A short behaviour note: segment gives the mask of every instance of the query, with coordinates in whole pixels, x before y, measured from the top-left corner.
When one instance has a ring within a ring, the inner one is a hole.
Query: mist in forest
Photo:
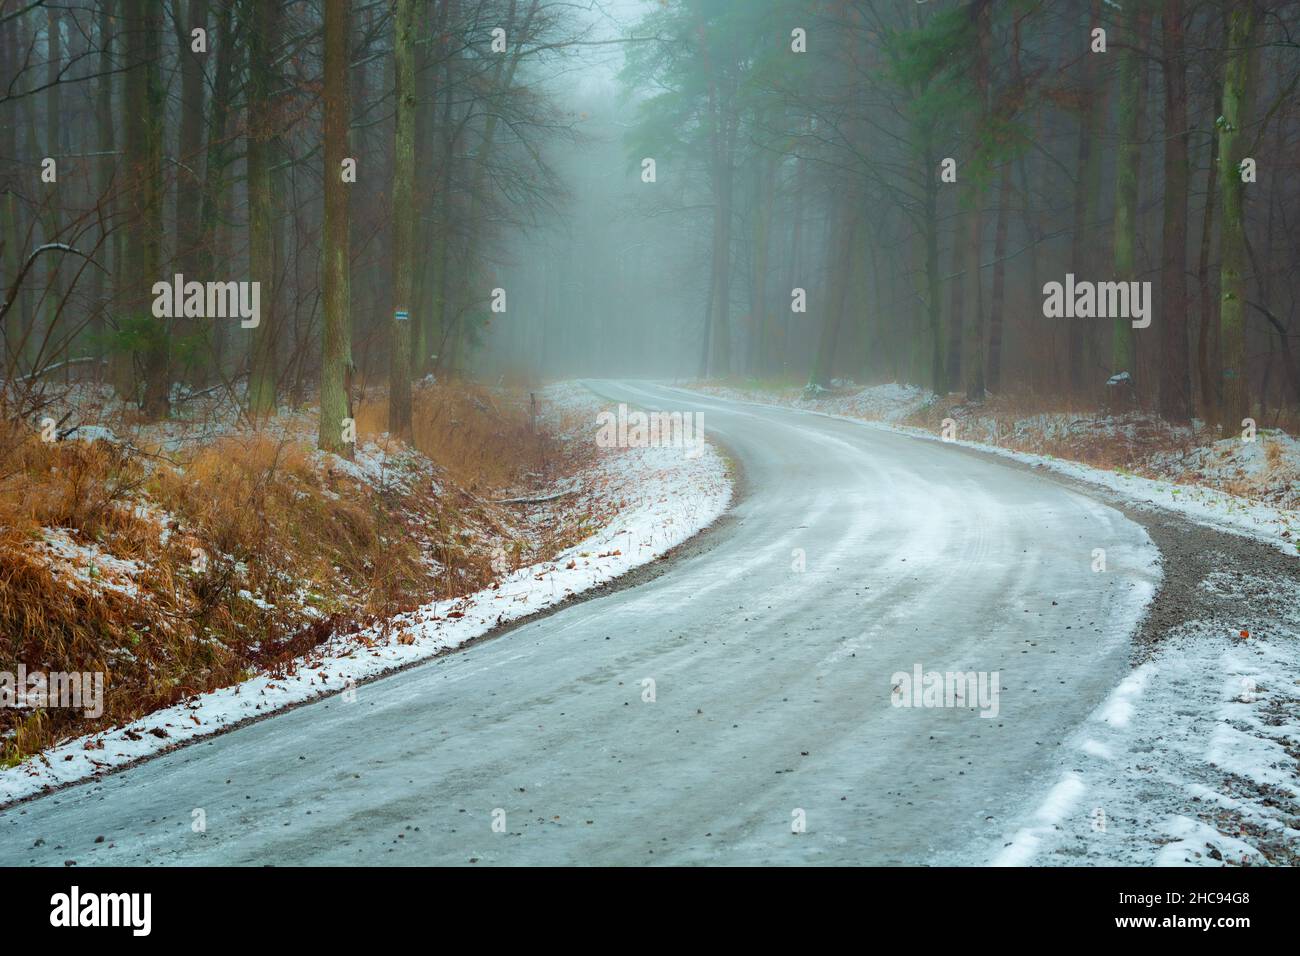
[[[622,4],[627,49],[615,84],[597,69],[561,97],[579,117],[575,138],[552,154],[567,191],[562,226],[549,228],[539,250],[531,236],[517,237],[519,312],[493,336],[487,356],[554,374],[777,378],[828,386],[837,379],[910,382],[971,397],[1017,390],[1081,401],[1151,405],[1173,421],[1279,414],[1300,399],[1294,344],[1297,187],[1295,4],[1068,3],[718,2]]]
[[[238,388],[254,417],[321,399],[322,417],[344,415],[355,389],[389,386],[400,434],[413,381],[470,378],[493,384],[569,377],[762,378],[829,387],[837,380],[910,383],[971,398],[1021,391],[1087,403],[1145,404],[1173,421],[1275,417],[1300,402],[1296,347],[1300,4],[1285,1],[933,0],[395,0],[391,2],[236,0],[0,2],[0,181],[5,401],[22,418],[51,381],[102,380],[149,419],[167,418],[182,389]],[[260,296],[257,322],[220,310],[230,283],[252,283]]]
[[[1059,935],[1064,899],[1088,900],[1070,927],[1157,916],[1125,875],[1076,893],[1042,878],[1046,866],[1214,866],[1175,926],[1246,926],[1268,901],[1221,875],[1300,863],[1295,706],[1300,654],[1300,0],[0,0],[0,834],[0,865],[67,867],[187,865],[926,866],[926,887],[890,879],[885,905],[1019,927],[1039,912]],[[293,880],[247,896],[281,905],[199,908],[167,869],[157,913],[183,930],[283,936]],[[367,915],[429,908],[429,882],[367,883],[360,918],[339,919],[309,880],[292,932],[401,924]],[[936,888],[945,868],[1034,865],[1023,886],[982,879]],[[60,927],[58,894],[27,876],[36,923]],[[556,909],[592,908],[590,894],[562,888]]]

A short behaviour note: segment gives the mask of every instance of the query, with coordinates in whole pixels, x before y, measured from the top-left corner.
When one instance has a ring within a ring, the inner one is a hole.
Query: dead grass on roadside
[[[418,391],[415,406],[415,447],[440,468],[389,441],[390,459],[409,471],[362,481],[354,469],[289,436],[239,432],[189,446],[184,455],[137,443],[65,440],[52,443],[17,425],[0,435],[0,669],[105,672],[105,714],[93,724],[71,709],[0,710],[0,764],[11,765],[68,737],[131,720],[191,696],[240,681],[258,670],[277,671],[335,634],[348,634],[435,600],[454,597],[488,586],[504,572],[551,552],[562,535],[518,534],[511,514],[491,501],[503,489],[538,487],[564,474],[577,460],[559,441],[530,428],[526,400],[460,387]],[[361,403],[359,436],[378,438],[387,422],[383,398]]]
[[[529,475],[540,484],[554,476],[563,463],[560,443],[545,430],[531,428],[528,393],[524,390],[495,393],[470,383],[459,382],[420,387],[413,393],[413,447],[445,469],[454,482],[474,494],[487,494],[516,484]],[[363,439],[377,440],[388,431],[388,399],[381,393],[362,402],[356,413],[358,436]]]
[[[957,421],[959,438],[1040,455],[1062,458],[1109,470],[1133,470],[1154,454],[1187,453],[1199,444],[1191,428],[1176,428],[1154,415],[1138,410],[1113,416],[1099,408],[1064,399],[1014,392],[990,397],[980,403],[968,403],[963,395],[953,394],[922,409],[905,420],[906,424],[938,432],[945,417]]]

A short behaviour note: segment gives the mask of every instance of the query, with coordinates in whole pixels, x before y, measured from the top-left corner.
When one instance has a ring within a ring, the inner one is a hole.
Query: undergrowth
[[[231,431],[198,442],[152,441],[144,429],[133,440],[47,441],[24,425],[9,424],[0,431],[0,669],[14,673],[20,660],[29,671],[105,673],[105,714],[93,722],[73,708],[0,709],[0,763],[11,765],[70,736],[119,724],[266,670],[276,672],[332,636],[351,634],[432,600],[454,597],[488,586],[504,572],[548,556],[567,544],[570,535],[523,528],[493,499],[561,477],[579,464],[572,451],[531,423],[528,395],[504,395],[460,385],[421,388],[415,397],[413,450],[384,436],[388,408],[382,396],[372,396],[357,409],[359,439],[367,458],[354,463],[314,451],[310,417],[269,432]]]

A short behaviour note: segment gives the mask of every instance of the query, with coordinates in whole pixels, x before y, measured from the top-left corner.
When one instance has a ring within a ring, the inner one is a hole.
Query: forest
[[[978,401],[986,392],[1143,404],[1172,422],[1274,420],[1300,401],[1296,333],[1298,8],[1296,3],[1062,0],[908,4],[884,0],[676,0],[578,5],[544,0],[406,0],[390,3],[161,0],[5,2],[0,18],[0,141],[5,409],[11,420],[33,420],[56,383],[94,378],[154,421],[198,390],[237,388],[251,420],[320,399],[322,448],[343,450],[337,426],[365,386],[387,386],[393,432],[409,431],[410,384],[426,377],[536,378],[558,373],[799,379],[826,388],[834,378],[907,382]],[[155,315],[155,284],[257,282],[261,316],[255,326],[186,307]],[[1051,307],[1049,287],[1068,280],[1103,292],[1096,310]],[[1131,292],[1151,315],[1107,314],[1105,293]]]
[[[671,865],[1286,865],[1300,864],[1300,440],[1300,0],[0,0],[0,834],[0,863]]]
[[[31,419],[62,383],[102,380],[146,421],[164,420],[195,393],[237,388],[249,422],[263,421],[281,406],[322,401],[321,447],[345,451],[339,422],[351,416],[351,397],[377,379],[392,385],[394,431],[410,433],[410,382],[431,375],[465,372],[489,310],[480,289],[494,262],[494,242],[554,202],[559,188],[541,153],[547,140],[565,134],[552,105],[522,84],[520,69],[549,59],[581,33],[560,16],[564,4],[533,2],[233,2],[136,0],[78,3],[5,1],[0,14],[0,155],[4,217],[4,403],[9,420]],[[230,321],[224,309],[209,313],[214,282],[221,307],[227,291],[258,296],[258,320]],[[154,287],[174,284],[176,310]],[[182,303],[187,281],[207,291]]]
[[[1297,6],[1290,3],[1054,2],[669,4],[642,24],[643,32],[677,37],[677,43],[636,45],[624,79],[659,91],[646,97],[634,136],[642,154],[666,153],[690,164],[697,196],[714,211],[699,366],[681,374],[769,376],[780,371],[826,387],[837,374],[865,381],[910,382],[970,399],[1016,391],[1094,408],[1099,401],[1140,402],[1175,423],[1196,417],[1234,430],[1247,415],[1274,418],[1300,398],[1294,342],[1297,191]],[[1135,295],[1146,289],[1151,315],[1053,308],[1051,289],[1079,282],[1130,284]]]

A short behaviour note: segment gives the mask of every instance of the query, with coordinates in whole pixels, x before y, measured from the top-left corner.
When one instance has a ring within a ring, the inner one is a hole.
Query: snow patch
[[[51,573],[57,578],[71,579],[93,594],[101,594],[105,591],[115,591],[134,599],[139,593],[134,578],[145,570],[145,566],[135,561],[117,558],[92,543],[83,544],[74,540],[66,530],[59,528],[43,528],[43,540],[37,544],[37,552],[44,552]]]
[[[1044,828],[1039,820],[1023,824],[1008,846],[991,855],[995,862],[1017,864],[1060,862],[1099,865],[1190,865],[1293,864],[1300,856],[1300,766],[1295,745],[1300,733],[1300,594],[1293,586],[1279,599],[1292,610],[1267,636],[1251,632],[1249,639],[1218,625],[1196,621],[1170,634],[1153,659],[1128,676],[1065,744],[1063,759],[1092,795],[1087,805]],[[1061,803],[1050,793],[1047,803]]]
[[[981,420],[963,422],[963,433],[982,428],[981,440],[947,439],[926,429],[896,424],[937,399],[934,394],[914,386],[881,385],[847,395],[823,397],[811,402],[782,400],[777,395],[709,386],[691,390],[749,404],[778,405],[915,437],[994,454],[1104,488],[1137,503],[1174,511],[1201,525],[1266,542],[1292,556],[1300,556],[1300,513],[1292,506],[1300,492],[1300,443],[1280,432],[1260,433],[1254,443],[1228,438],[1182,456],[1154,457],[1151,463],[1169,470],[1168,479],[1146,478],[1122,470],[1112,471],[1047,455],[1024,452],[1001,446],[996,422]],[[1085,427],[1096,436],[1133,438],[1144,422],[1131,415],[1088,420],[1077,415],[1045,414],[1017,422],[1011,440],[1060,438]],[[1261,497],[1242,497],[1195,481],[1220,481],[1229,486],[1256,493]],[[1253,473],[1257,480],[1253,485],[1245,481]]]
[[[686,457],[683,449],[666,447],[613,450],[600,460],[590,480],[602,490],[602,498],[622,502],[621,511],[607,526],[550,561],[517,570],[492,587],[458,599],[434,602],[359,634],[337,636],[292,664],[282,676],[261,673],[242,683],[196,697],[124,726],[70,740],[17,766],[0,771],[0,806],[53,787],[86,779],[175,745],[213,734],[240,721],[323,696],[339,694],[360,682],[463,645],[501,624],[542,611],[660,557],[715,521],[731,503],[732,487],[726,462],[709,443],[696,458]],[[55,544],[83,563],[94,559],[96,551],[55,532]],[[585,401],[594,439],[596,406],[590,394],[565,390],[560,397],[576,411]],[[374,477],[379,458],[368,451],[358,465],[359,472]],[[132,572],[131,562],[118,562],[113,571]]]
[[[1056,830],[1060,823],[1068,817],[1086,790],[1083,780],[1076,773],[1067,773],[1049,792],[1035,812],[1035,824],[1021,829],[994,859],[992,866],[1025,866],[1036,855],[1043,840]]]

